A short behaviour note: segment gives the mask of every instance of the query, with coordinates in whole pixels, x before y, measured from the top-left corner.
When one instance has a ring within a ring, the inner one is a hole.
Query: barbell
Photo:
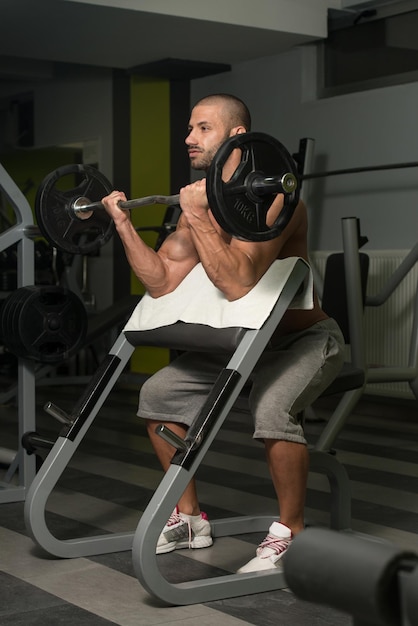
[[[234,238],[251,241],[266,241],[279,236],[289,222],[299,201],[300,181],[327,177],[403,168],[418,167],[418,162],[414,162],[350,168],[299,175],[295,161],[285,147],[276,139],[264,133],[250,132],[230,137],[218,150],[207,173],[206,188],[209,204],[216,220],[223,229]],[[73,164],[56,169],[43,180],[38,190],[35,203],[35,213],[40,231],[52,246],[70,254],[85,254],[94,253],[112,237],[114,230],[113,222],[100,200],[113,189],[112,185],[96,168],[86,165]],[[128,210],[138,207],[160,204],[170,205],[180,203],[178,195],[156,195],[119,202],[120,208]],[[229,181],[222,179],[224,165],[235,148],[241,150],[241,161]],[[267,224],[269,210],[278,192],[284,194],[284,206],[272,224]]]
[[[279,141],[267,134],[251,132],[231,137],[219,148],[207,173],[206,188],[209,204],[216,220],[223,229],[234,238],[251,241],[266,241],[279,236],[291,218],[299,200],[299,189],[296,163],[288,151]],[[57,168],[45,178],[38,189],[35,204],[35,213],[40,231],[53,247],[72,254],[93,254],[112,237],[114,230],[113,222],[100,200],[112,190],[112,185],[96,168],[87,165],[73,164]],[[174,205],[179,203],[179,195],[156,195],[119,202],[120,209],[126,210],[156,204]],[[227,182],[222,179],[223,168],[234,149],[241,150],[240,164]],[[269,211],[278,193],[284,193],[283,209],[272,224],[267,224]]]

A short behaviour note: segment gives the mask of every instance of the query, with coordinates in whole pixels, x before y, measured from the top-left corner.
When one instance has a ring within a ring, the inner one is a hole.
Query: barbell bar
[[[297,179],[295,175],[291,173],[286,173],[281,176],[272,176],[268,177],[260,176],[254,178],[246,184],[247,192],[260,196],[280,193],[287,194],[291,193],[296,189],[297,183]],[[157,195],[149,196],[118,202],[118,207],[123,210],[129,210],[154,204],[173,205],[179,204],[180,198],[180,194],[172,195]],[[81,197],[76,200],[72,205],[72,210],[78,219],[87,219],[83,214],[89,214],[93,211],[105,208],[101,201],[89,203],[88,199]]]
[[[153,204],[174,205],[179,203],[180,194],[175,194],[173,195],[157,195],[149,196],[118,202],[118,208],[125,210],[129,210],[145,206],[149,206]],[[75,217],[79,219],[89,219],[91,212],[105,208],[101,201],[94,202],[90,203],[88,199],[82,197],[75,200],[72,204],[71,210],[73,211]]]

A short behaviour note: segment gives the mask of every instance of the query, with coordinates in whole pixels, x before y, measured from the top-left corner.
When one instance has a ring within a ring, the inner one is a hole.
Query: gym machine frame
[[[364,340],[356,333],[350,347],[361,346],[361,354],[354,353],[353,358],[360,367],[364,368],[365,376],[365,382],[363,387],[347,392],[341,400],[331,419],[327,423],[316,444],[316,450],[329,450],[335,441],[344,426],[347,419],[363,395],[366,385],[390,382],[407,382],[417,401],[418,399],[418,290],[417,290],[414,303],[413,318],[409,348],[408,361],[405,366],[392,366],[368,367],[364,358]],[[418,243],[409,252],[378,294],[371,296],[366,296],[365,307],[377,307],[383,305],[392,294],[418,261]],[[362,338],[363,332],[361,328],[360,330]]]
[[[316,442],[315,449],[319,451],[326,451],[331,449],[350,415],[364,394],[367,384],[392,382],[407,382],[414,396],[418,401],[418,283],[414,304],[407,366],[396,366],[368,367],[366,362],[364,333],[362,321],[364,316],[363,307],[377,307],[383,305],[396,290],[402,281],[418,262],[418,242],[410,251],[387,281],[379,293],[373,296],[366,296],[363,304],[360,284],[361,274],[359,263],[356,218],[342,218],[342,233],[349,322],[350,330],[350,342],[351,366],[364,371],[364,384],[345,392]],[[418,167],[418,162],[409,162],[376,166],[352,168],[319,173],[311,172],[315,141],[310,138],[300,139],[299,153],[304,155],[303,164],[301,168],[303,183],[299,197],[309,206],[308,198],[312,181],[329,176],[341,176],[376,171],[383,171]],[[323,282],[313,262],[311,265],[317,294],[321,297]]]
[[[278,324],[306,277],[309,267],[299,258],[269,317],[260,330],[230,329],[208,329],[211,337],[201,340],[206,346],[213,346],[212,337],[225,333],[227,346],[232,342],[236,347],[226,368],[222,370],[200,414],[190,428],[185,440],[180,440],[169,432],[164,434],[177,449],[169,468],[143,514],[135,533],[116,533],[61,541],[52,535],[46,524],[45,509],[49,496],[129,359],[136,345],[164,345],[168,347],[188,349],[182,340],[178,346],[178,325],[149,331],[122,332],[102,366],[70,415],[50,404],[48,412],[67,423],[41,467],[29,490],[25,505],[25,519],[28,530],[34,541],[50,554],[60,557],[69,558],[123,551],[132,549],[133,564],[137,577],[145,589],[167,604],[184,605],[278,589],[285,586],[283,574],[279,572],[236,574],[178,584],[169,583],[162,575],[158,567],[155,551],[158,536],[189,481],[193,476]],[[343,467],[330,453],[313,451],[311,455],[311,468],[326,473],[330,482],[332,501],[330,526],[335,529],[349,528],[351,521],[351,505],[349,479]],[[265,531],[273,518],[265,516],[230,518],[211,522],[214,537]],[[187,324],[186,337],[190,337],[191,345],[196,349],[195,332],[199,337],[202,330],[200,325]]]
[[[18,388],[17,392],[18,414],[18,450],[13,458],[4,478],[0,483],[0,503],[23,501],[28,488],[36,474],[35,458],[27,455],[19,443],[24,433],[35,428],[35,381],[34,364],[23,359],[18,359]],[[34,284],[34,242],[28,235],[33,227],[35,229],[32,211],[25,197],[8,174],[0,163],[0,187],[4,192],[13,208],[16,218],[16,223],[0,235],[0,250],[5,250],[17,243],[17,278],[18,288]],[[11,481],[18,469],[18,483],[14,485]],[[3,450],[4,454],[11,455],[10,451]]]

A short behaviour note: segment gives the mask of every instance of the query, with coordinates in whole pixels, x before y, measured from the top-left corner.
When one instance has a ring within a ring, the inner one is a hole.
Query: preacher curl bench
[[[47,405],[46,410],[65,425],[30,487],[25,504],[25,519],[28,530],[36,544],[53,556],[71,558],[131,550],[134,569],[139,581],[150,594],[171,605],[185,605],[279,589],[286,586],[282,571],[274,571],[234,574],[176,584],[167,581],[159,570],[155,549],[159,534],[184,490],[196,471],[247,381],[259,357],[267,345],[271,335],[306,279],[309,269],[304,261],[297,259],[269,316],[260,329],[228,328],[216,329],[206,326],[181,322],[154,330],[122,332],[71,413],[67,414],[51,404]],[[45,519],[47,501],[56,484],[129,360],[135,348],[140,345],[164,346],[174,350],[225,351],[232,355],[226,368],[221,371],[202,409],[183,440],[162,427],[160,434],[172,443],[176,450],[169,468],[145,510],[135,532],[116,533],[65,540],[58,539],[50,532]],[[349,480],[344,468],[333,455],[326,451],[312,449],[310,456],[311,470],[325,473],[329,480],[331,496],[330,527],[335,530],[349,529],[351,522],[351,502]],[[211,521],[213,537],[219,537],[265,531],[273,520],[270,516],[247,516]],[[349,372],[344,368],[345,389],[361,385],[364,380],[358,368],[354,368],[351,383]],[[348,220],[343,226],[357,251],[357,220]],[[352,281],[347,286],[361,311],[360,282]],[[337,383],[336,391],[341,392],[341,383]]]

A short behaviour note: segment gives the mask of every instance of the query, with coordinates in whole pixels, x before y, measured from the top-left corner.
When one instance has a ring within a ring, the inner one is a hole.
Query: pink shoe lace
[[[272,535],[268,534],[258,547],[257,553],[260,558],[268,558],[271,554],[262,555],[262,551],[266,548],[268,548],[275,552],[278,555],[282,554],[288,548],[291,538],[285,539],[281,539]]]
[[[179,523],[187,523],[188,529],[188,537],[189,549],[191,548],[191,544],[193,539],[191,523],[189,517],[185,519],[181,516],[177,506],[176,506],[173,512],[170,516],[166,524],[167,527],[173,526]],[[208,516],[205,512],[201,512],[201,516],[203,519],[208,520]]]
[[[171,526],[183,521],[179,514],[178,508],[176,507],[173,512],[170,516],[166,524],[166,526]]]

